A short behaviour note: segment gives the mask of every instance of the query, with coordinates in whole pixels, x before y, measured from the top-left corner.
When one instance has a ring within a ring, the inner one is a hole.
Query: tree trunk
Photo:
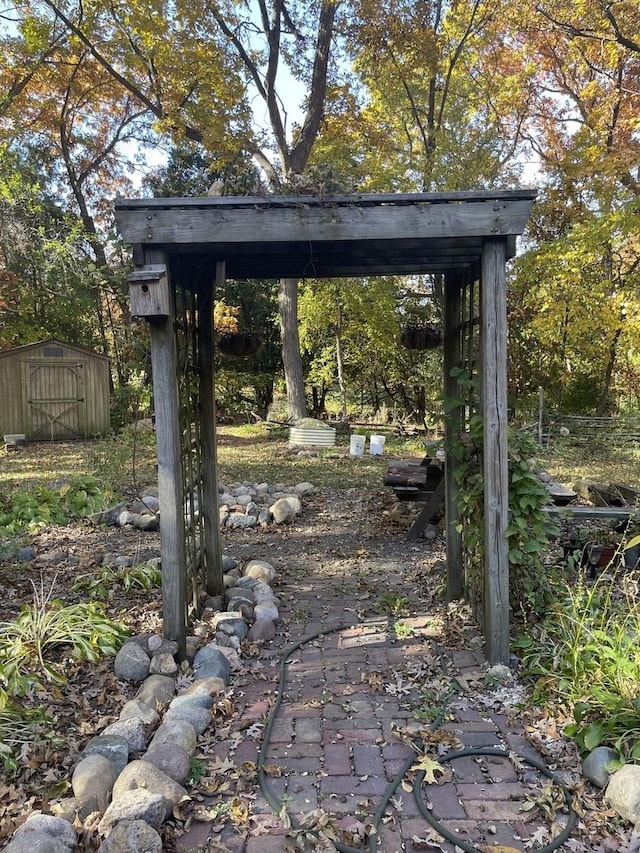
[[[348,415],[347,391],[344,376],[344,370],[342,346],[342,308],[339,304],[338,309],[338,315],[336,327],[336,356],[337,376],[342,406],[342,412],[345,419]]]
[[[298,283],[296,278],[284,278],[279,281],[278,298],[283,363],[286,385],[289,416],[294,420],[306,417],[307,413],[303,371],[299,340],[297,316],[298,306]]]
[[[607,364],[601,393],[596,412],[597,416],[602,416],[606,414],[608,410],[609,399],[615,363],[617,355],[617,347],[618,341],[622,332],[622,327],[618,327],[615,332],[609,348],[609,355]]]

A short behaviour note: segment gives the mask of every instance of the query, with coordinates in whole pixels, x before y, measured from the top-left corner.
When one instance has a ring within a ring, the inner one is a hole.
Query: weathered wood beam
[[[115,204],[116,209],[133,208],[167,208],[182,207],[205,208],[223,208],[324,207],[333,206],[362,207],[383,205],[388,206],[397,206],[422,204],[447,204],[458,201],[469,203],[507,199],[524,199],[532,201],[536,198],[538,191],[520,188],[513,190],[493,190],[420,193],[358,194],[340,195],[283,195],[200,197],[187,198],[181,197],[157,198],[117,198]]]
[[[255,244],[289,241],[306,243],[348,240],[397,240],[413,236],[429,239],[518,234],[523,230],[530,212],[531,200],[524,198],[493,198],[466,204],[461,201],[447,204],[381,205],[360,208],[356,206],[226,208],[177,206],[160,208],[152,206],[141,208],[116,206],[116,218],[120,232],[126,242],[148,244]]]
[[[202,489],[204,506],[200,509],[204,514],[204,566],[206,574],[205,580],[207,592],[211,595],[220,595],[224,592],[218,499],[217,453],[213,327],[213,312],[215,292],[219,292],[225,280],[225,264],[221,262],[216,266],[215,289],[201,297],[198,315],[198,329],[200,356],[200,431],[202,447]]]
[[[445,277],[444,336],[443,359],[444,381],[444,400],[457,398],[459,392],[457,379],[452,376],[452,370],[462,365],[462,311],[461,294],[464,278],[462,273],[447,273]],[[455,463],[449,452],[445,465],[445,514],[447,569],[447,600],[452,601],[463,597],[464,575],[461,533],[456,529],[459,518],[459,503],[458,487],[455,476]],[[448,411],[445,423],[445,432],[446,446],[449,447],[460,438],[463,426],[463,406],[458,406]]]
[[[170,316],[149,321],[154,399],[158,473],[158,483],[161,523],[160,527],[162,578],[163,630],[165,638],[177,641],[179,658],[186,658],[186,626],[187,622],[185,524],[184,492],[182,470],[177,377],[178,372],[175,333],[175,303],[171,298]],[[167,264],[164,253],[156,251],[145,252],[145,263]]]
[[[481,336],[481,412],[484,426],[483,435],[483,456],[485,535],[484,595],[483,608],[487,659],[491,663],[509,664],[509,569],[507,532],[508,518],[507,358],[506,251],[505,239],[488,239],[485,244],[482,257],[481,302],[482,329]]]

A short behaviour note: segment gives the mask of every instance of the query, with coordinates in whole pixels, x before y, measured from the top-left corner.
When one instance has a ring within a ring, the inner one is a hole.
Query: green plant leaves
[[[161,568],[155,560],[132,567],[106,567],[98,574],[84,574],[77,576],[72,587],[73,591],[88,590],[93,599],[107,599],[108,592],[116,585],[121,585],[125,592],[132,590],[149,590],[161,587],[162,577]]]
[[[114,493],[94,477],[86,476],[71,479],[58,487],[37,486],[28,490],[22,490],[11,492],[5,495],[0,494],[0,533],[7,535],[15,535],[24,531],[35,533],[38,529],[51,525],[61,525],[74,518],[82,518],[104,509],[114,501]]]
[[[566,587],[565,594],[558,600],[552,613],[547,616],[535,640],[523,638],[516,644],[521,651],[524,671],[536,679],[535,696],[546,703],[572,708],[575,722],[566,726],[565,733],[575,740],[581,752],[586,753],[600,745],[607,745],[617,750],[624,760],[630,760],[640,740],[640,699],[636,698],[638,682],[640,678],[640,651],[637,640],[640,623],[640,607],[634,595],[622,593],[619,579],[615,575],[602,577],[589,587],[582,578]]]
[[[0,694],[21,695],[30,683],[37,683],[41,677],[59,682],[64,680],[63,672],[46,658],[50,653],[62,646],[68,647],[72,657],[94,661],[104,656],[115,656],[128,632],[124,626],[109,619],[105,614],[101,605],[96,602],[82,603],[64,606],[61,602],[36,595],[34,604],[22,608],[17,618],[11,622],[0,623]]]

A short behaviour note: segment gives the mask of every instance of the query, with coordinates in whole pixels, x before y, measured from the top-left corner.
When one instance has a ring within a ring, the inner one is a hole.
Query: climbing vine
[[[511,612],[526,620],[542,617],[553,598],[553,574],[547,571],[543,561],[543,555],[551,537],[559,531],[544,508],[549,502],[548,491],[537,475],[534,441],[530,435],[516,428],[510,428],[508,438],[508,496],[509,522],[507,530],[509,565],[509,589]],[[457,528],[463,539],[465,559],[465,594],[479,615],[482,611],[481,604],[484,594],[485,545],[484,540],[484,486],[482,462],[483,423],[473,404],[479,397],[476,377],[459,368],[454,368],[451,375],[457,380],[460,396],[445,400],[445,412],[450,419],[455,412],[468,411],[464,432],[457,434],[453,428],[449,430],[448,454],[455,462],[459,514]]]

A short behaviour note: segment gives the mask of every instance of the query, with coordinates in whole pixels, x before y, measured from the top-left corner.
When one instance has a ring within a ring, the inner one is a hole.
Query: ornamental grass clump
[[[517,642],[525,673],[535,679],[534,699],[554,708],[574,719],[564,731],[575,740],[583,754],[602,744],[615,748],[625,760],[640,759],[640,699],[637,692],[640,679],[640,606],[634,585],[623,572],[615,571],[611,574],[604,573],[591,585],[580,574],[575,585],[568,584],[563,598],[559,600],[542,624]]]
[[[0,760],[8,776],[17,773],[21,765],[20,757],[34,741],[45,741],[50,744],[59,746],[64,743],[64,739],[56,733],[54,721],[40,708],[33,708],[17,707],[4,696],[0,695]]]
[[[53,584],[47,593],[42,582],[39,589],[34,583],[34,603],[22,608],[16,618],[9,622],[0,623],[0,701],[4,695],[22,696],[31,685],[40,683],[42,679],[59,682],[65,681],[61,664],[52,658],[62,649],[67,650],[72,657],[94,662],[105,656],[115,656],[128,633],[124,626],[108,618],[99,603],[92,602],[64,605],[61,601],[52,598]]]
[[[0,623],[0,760],[8,774],[16,772],[19,765],[19,756],[34,740],[45,740],[54,744],[57,739],[52,721],[42,709],[18,705],[15,700],[28,694],[31,687],[42,685],[43,681],[64,682],[64,655],[94,662],[105,656],[115,656],[129,632],[122,624],[113,621],[106,616],[101,605],[95,602],[66,605],[52,597],[55,579],[47,593],[41,580],[39,589],[34,583],[34,604],[23,607],[14,621]]]

